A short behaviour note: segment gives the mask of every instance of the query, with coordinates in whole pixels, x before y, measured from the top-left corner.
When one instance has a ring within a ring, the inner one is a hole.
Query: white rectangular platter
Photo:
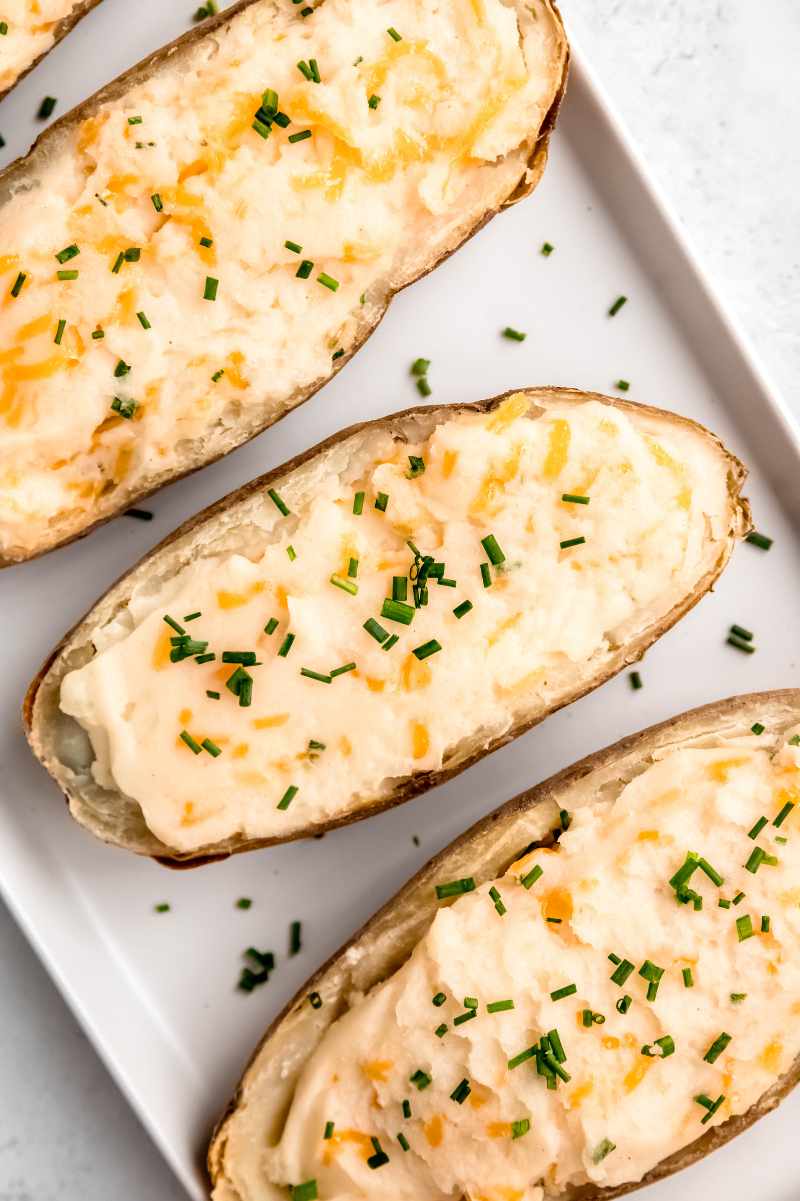
[[[399,297],[371,341],[329,387],[247,447],[152,499],[153,523],[119,519],[84,541],[0,575],[0,626],[3,636],[0,712],[0,877],[3,895],[94,1043],[192,1197],[207,1196],[201,1164],[206,1137],[262,1031],[305,978],[430,856],[480,816],[562,766],[636,729],[724,695],[797,684],[800,635],[795,589],[800,578],[800,444],[785,412],[709,288],[578,53],[545,180],[534,196],[498,218],[438,270]],[[176,874],[97,843],[71,823],[57,792],[27,751],[18,716],[24,689],[50,647],[112,581],[179,522],[232,489],[350,423],[414,405],[416,396],[407,368],[416,356],[430,357],[434,402],[469,401],[521,385],[560,384],[611,392],[620,376],[631,381],[630,397],[692,416],[715,430],[752,468],[749,488],[758,527],[776,540],[769,554],[743,544],[717,589],[646,655],[640,693],[622,676],[434,792],[382,816],[314,841],[263,851],[197,871]],[[192,6],[139,0],[120,40],[119,5],[107,0],[0,109],[9,154],[23,152],[32,129],[29,117],[46,91],[61,98],[60,110],[179,30]],[[800,1092],[777,1113],[685,1176],[651,1187],[647,1196],[665,1201],[702,1194],[751,1201],[756,1169],[758,1201],[785,1201],[796,1166]],[[236,990],[242,950],[250,944],[277,952],[278,969],[267,985],[248,996]],[[758,653],[745,657],[724,644],[732,621],[756,630]],[[303,950],[287,958],[288,924],[303,921]],[[499,336],[506,324],[528,332],[522,345]],[[612,321],[607,307],[621,293],[630,301]],[[234,907],[239,896],[254,898],[249,912]],[[538,252],[545,239],[556,247],[549,259]],[[135,1188],[120,1180],[120,1196],[136,1196]],[[161,900],[172,905],[169,914],[153,912]]]

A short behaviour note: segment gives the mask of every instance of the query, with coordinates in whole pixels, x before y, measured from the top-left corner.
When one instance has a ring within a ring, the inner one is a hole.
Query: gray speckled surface
[[[618,109],[640,145],[664,191],[688,229],[708,270],[756,345],[773,377],[800,416],[800,402],[793,386],[800,369],[800,331],[789,317],[800,308],[800,187],[800,94],[793,81],[800,52],[800,10],[794,0],[764,0],[758,7],[762,30],[754,37],[755,6],[748,0],[607,0],[564,0],[563,8]],[[0,1201],[141,1201],[177,1201],[184,1196],[77,1026],[7,912],[0,910]]]

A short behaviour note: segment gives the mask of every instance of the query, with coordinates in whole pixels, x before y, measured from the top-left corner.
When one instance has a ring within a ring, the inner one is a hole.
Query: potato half
[[[136,66],[48,129],[29,155],[0,173],[0,343],[0,565],[22,561],[81,535],[164,484],[217,459],[262,431],[315,392],[344,365],[377,325],[396,292],[432,269],[501,209],[527,195],[539,180],[566,79],[569,49],[552,0],[453,0],[423,7],[401,0],[375,6],[344,0],[299,6],[273,0],[242,0]]]
[[[420,408],[354,427],[230,495],[176,531],[117,583],[53,652],[27,694],[25,721],[32,749],[65,792],[74,818],[104,841],[177,865],[191,865],[243,850],[321,833],[395,805],[442,782],[634,662],[711,588],[749,524],[749,508],[740,494],[745,470],[716,437],[694,422],[657,409],[565,389],[533,389],[473,405]],[[429,556],[432,573],[424,598],[414,586],[415,560],[409,545]],[[250,676],[247,695],[239,695],[237,682]]]
[[[711,751],[758,744],[751,728],[757,723],[778,740],[800,721],[800,690],[786,690],[731,698],[694,710],[627,738],[590,756],[526,792],[483,819],[432,860],[312,977],[267,1031],[212,1139],[208,1158],[214,1201],[279,1201],[288,1191],[272,1183],[264,1169],[264,1154],[280,1140],[300,1077],[331,1026],[380,983],[389,979],[405,965],[442,908],[435,885],[472,876],[477,889],[500,876],[534,847],[552,844],[552,827],[558,828],[560,810],[573,815],[587,804],[611,805],[629,783],[671,753],[686,748]],[[557,1192],[546,1188],[543,1196],[588,1201],[610,1198],[665,1177],[707,1156],[775,1107],[795,1085],[800,1074],[800,1061],[795,1060],[749,1109],[704,1130],[698,1118],[685,1146],[662,1160],[641,1179],[604,1188],[590,1182]],[[710,920],[732,924],[739,910],[718,910],[713,895],[708,906]],[[580,1037],[571,1012],[560,1021],[568,1048]],[[634,974],[625,988],[636,995],[635,1006],[644,1004],[642,982]],[[743,859],[755,845],[742,833]],[[429,1006],[431,1030],[443,1012]],[[413,1107],[423,1095],[406,1085]],[[701,872],[700,890],[716,891]],[[715,1013],[710,1015],[715,1031],[726,1019]],[[488,898],[484,897],[488,923],[495,918]],[[389,1154],[403,1156],[393,1137]],[[626,931],[618,930],[619,941],[624,946]],[[457,1123],[459,1111],[447,1101]],[[476,1058],[476,1066],[492,1062]],[[613,970],[607,963],[603,975]]]
[[[4,7],[2,16],[7,26],[7,31],[0,46],[0,101],[44,58],[100,0],[47,0],[44,5],[33,5],[22,0],[13,0]]]

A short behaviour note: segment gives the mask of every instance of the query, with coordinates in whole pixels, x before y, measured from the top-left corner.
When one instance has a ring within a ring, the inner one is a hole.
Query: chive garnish
[[[162,913],[170,911],[171,907],[169,903],[163,902],[158,903],[154,906],[154,910],[158,913]]]
[[[516,1120],[511,1123],[511,1134],[512,1140],[522,1137],[530,1131],[530,1121],[527,1117],[522,1119]]]
[[[746,535],[745,541],[752,544],[765,551],[769,550],[773,544],[773,539],[756,531],[752,531]]]
[[[334,1134],[335,1125],[333,1121],[327,1121],[324,1128],[323,1137],[324,1140],[330,1140]]]
[[[473,609],[472,601],[466,600],[457,605],[453,610],[453,612],[457,619],[460,619]]]
[[[446,999],[446,994],[440,991],[432,997],[432,1004],[436,1007],[440,1007],[445,1003]]]
[[[459,1104],[463,1104],[471,1092],[471,1088],[466,1078],[463,1078],[450,1095],[450,1099]]]
[[[487,1013],[492,1014],[512,1010],[516,1007],[513,999],[507,999],[489,1003],[486,1005]]]
[[[781,827],[795,806],[795,802],[786,802],[772,823],[774,827],[779,828]]]
[[[294,253],[298,254],[302,252],[302,246],[292,241],[288,240],[284,242],[284,247]]]
[[[289,956],[291,957],[297,954],[301,949],[301,937],[302,925],[300,921],[295,920],[290,923],[289,944]]]
[[[619,1013],[623,1015],[629,1011],[632,1003],[632,997],[626,994],[616,1002],[616,1008]]]
[[[740,639],[731,634],[726,640],[727,644],[744,653],[749,654],[754,653],[756,648],[750,643]]]
[[[608,316],[614,317],[627,302],[627,297],[620,295],[614,302],[608,310]]]
[[[163,621],[168,625],[179,635],[183,635],[185,631],[183,627],[169,615],[163,615]]]
[[[731,993],[730,998],[731,1002],[735,1004],[741,1003],[747,997],[747,993]]]
[[[623,959],[619,964],[610,978],[613,982],[619,986],[623,986],[631,974],[635,969],[635,965],[626,959]]]
[[[584,505],[588,505],[590,502],[590,497],[581,495],[564,493],[561,498],[562,502]]]
[[[489,564],[485,562],[480,564],[480,568],[483,585],[486,588],[491,587],[492,581]]]
[[[199,755],[202,749],[201,745],[195,740],[189,732],[183,729],[178,737],[192,750],[194,754]]]
[[[298,791],[298,786],[290,785],[286,790],[276,807],[280,810],[287,810]]]
[[[46,120],[52,115],[57,103],[57,98],[46,96],[42,101],[36,115],[38,120]]]
[[[379,492],[376,497],[374,504],[375,509],[381,512],[385,512],[389,502],[389,495],[383,492]]]
[[[363,625],[363,629],[373,638],[380,643],[384,643],[389,636],[389,632],[382,627],[375,619],[369,618]]]
[[[646,960],[640,968],[638,974],[648,982],[648,987],[646,996],[648,1001],[655,1001],[660,981],[664,973],[664,969],[660,968],[649,960]]]
[[[322,999],[319,993],[313,990],[308,997],[309,1002],[312,1008],[317,1009],[321,1008],[323,1003]]]
[[[17,276],[13,285],[10,291],[11,296],[16,299],[19,295],[27,278],[26,273],[20,272]]]
[[[704,1061],[713,1064],[725,1050],[732,1040],[732,1036],[723,1032],[713,1042],[703,1057]]]
[[[418,1091],[423,1091],[432,1083],[432,1077],[421,1069],[417,1069],[409,1078],[410,1083],[414,1084]]]
[[[407,626],[411,624],[415,613],[414,607],[403,601],[385,598],[381,610],[381,617]]]
[[[214,758],[218,757],[222,752],[221,748],[209,738],[204,738],[201,744],[202,748],[206,750]]]
[[[353,513],[356,515],[362,515],[365,496],[363,490],[355,493],[353,504]]]
[[[562,987],[550,993],[550,999],[553,1001],[557,1001],[577,993],[577,985],[573,983]]]
[[[333,678],[328,674],[323,674],[307,668],[303,666],[300,670],[301,676],[323,683],[330,684]]]
[[[461,895],[475,890],[476,886],[475,881],[473,877],[467,877],[440,885],[436,885],[435,890],[437,898],[441,900]]]
[[[502,331],[502,336],[510,340],[513,340],[517,342],[522,342],[527,338],[527,333],[514,329],[513,327],[507,326]]]
[[[498,566],[505,562],[506,557],[493,534],[490,534],[481,539],[481,543],[492,565]]]
[[[442,1038],[447,1032],[449,1028],[446,1023],[441,1023],[434,1031],[434,1033],[437,1037]]]
[[[771,928],[771,920],[769,915],[762,915],[760,929],[762,933],[769,933]]]
[[[403,1133],[399,1132],[396,1136],[398,1143],[401,1147],[404,1152],[406,1152],[410,1149],[410,1145],[407,1139]]]
[[[519,881],[526,890],[530,888],[543,874],[543,869],[539,864],[535,864],[531,870],[523,876],[521,876]]]
[[[334,678],[340,675],[348,673],[356,669],[356,662],[351,662],[344,665],[333,669],[330,673],[331,678]]]
[[[351,595],[356,595],[358,592],[358,585],[353,579],[344,577],[334,572],[330,577],[330,583],[335,586]]]
[[[552,244],[546,241],[542,245],[540,250],[540,254],[545,257],[549,257],[553,252],[555,248]]]
[[[111,273],[118,274],[125,260],[124,252],[119,252],[111,268]]]
[[[416,658],[421,661],[442,650],[441,644],[435,639],[432,639],[418,647],[413,649],[413,653]]]
[[[620,391],[624,392],[628,392],[630,388],[630,381],[620,378],[615,383],[615,388]]]
[[[290,1187],[290,1191],[291,1201],[316,1201],[318,1196],[316,1179],[313,1179]]]
[[[742,627],[734,624],[730,628],[730,633],[735,636],[745,641],[752,641],[754,637],[754,633]]]
[[[404,602],[407,600],[407,587],[408,581],[406,577],[402,576],[393,576],[392,581],[392,600]]]
[[[751,728],[751,733],[760,736],[765,731],[765,726],[759,722],[755,722]]]
[[[749,832],[748,836],[751,840],[755,840],[758,836],[763,828],[768,824],[768,820],[766,816],[761,816]]]
[[[404,1099],[402,1103],[402,1114],[405,1119],[410,1119],[412,1115],[411,1106],[409,1099]]]
[[[56,345],[60,345],[61,343],[66,326],[66,319],[60,319],[58,322],[54,342]]]
[[[586,538],[583,536],[579,536],[571,539],[560,541],[560,549],[564,550],[576,546],[586,544]]]
[[[526,1049],[507,1061],[507,1066],[508,1070],[512,1070],[519,1066],[530,1059],[538,1055],[538,1044],[535,1044],[531,1047]]]
[[[744,915],[736,919],[736,929],[739,942],[745,941],[754,935],[751,915]]]
[[[105,334],[102,328],[98,327],[91,334],[91,338],[94,340],[100,340],[104,338]]]
[[[746,894],[740,890],[733,898],[733,904],[737,905],[744,899]]]
[[[296,143],[311,138],[312,134],[310,129],[305,129],[288,136],[288,141],[291,143]]]
[[[213,690],[206,690],[206,695],[209,699],[220,700],[220,692]]]
[[[688,988],[692,988],[694,985],[693,975],[691,967],[682,968],[682,975],[684,987]]]
[[[77,244],[73,243],[63,249],[54,256],[60,264],[64,264],[73,258],[77,256],[80,252]]]
[[[273,488],[269,488],[267,494],[273,502],[276,507],[283,516],[287,516],[290,514],[290,510],[276,490]]]
[[[334,292],[337,291],[340,285],[338,281],[325,272],[321,272],[317,277],[317,281],[326,288]],[[296,139],[299,135],[294,135]]]
[[[310,275],[314,265],[313,261],[309,260],[303,260],[300,264],[295,274],[298,277],[302,279],[308,279]]]
[[[153,193],[150,198],[153,205],[155,211],[159,213],[163,211],[163,202],[161,196],[157,193]]]
[[[725,1097],[722,1093],[714,1102],[707,1096],[703,1094],[695,1096],[694,1100],[705,1109],[707,1110],[706,1114],[702,1119],[701,1124],[705,1124],[714,1116],[725,1100]]]
[[[672,1055],[675,1051],[675,1046],[674,1041],[671,1036],[667,1035],[655,1039],[653,1044],[646,1045],[641,1048],[641,1054],[650,1058],[666,1058]]]
[[[394,27],[389,27],[387,30],[388,35],[391,37],[393,41],[398,42],[402,40],[401,36]]]
[[[371,110],[375,110],[380,105],[381,97],[373,93],[368,100],[368,106]]]
[[[58,280],[63,282],[74,281],[79,277],[79,270],[57,270],[56,275]]]
[[[616,1145],[607,1138],[604,1138],[593,1151],[592,1156],[593,1163],[598,1164],[608,1156],[612,1152],[616,1149]]]
[[[405,472],[406,478],[413,479],[424,473],[426,468],[425,462],[422,456],[408,455],[409,465],[409,469]]]
[[[126,399],[119,397],[114,397],[111,404],[111,409],[121,417],[127,420],[131,419],[136,411],[137,405],[133,399]]]
[[[489,895],[498,914],[501,916],[505,915],[507,911],[506,907],[499,892],[496,887],[492,886],[489,891]]]
[[[219,280],[213,277],[206,276],[203,295],[203,299],[209,301],[216,301],[217,295]]]
[[[129,374],[132,368],[123,360],[121,359],[117,361],[113,374],[115,378],[121,378]]]

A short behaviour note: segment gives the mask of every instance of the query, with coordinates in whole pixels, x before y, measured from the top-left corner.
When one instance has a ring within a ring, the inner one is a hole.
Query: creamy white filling
[[[56,25],[73,12],[78,0],[2,0],[0,7],[0,21],[8,26],[6,34],[0,37],[0,93],[10,88],[22,73],[53,45]]]
[[[513,190],[556,88],[563,49],[543,0],[521,10],[497,0],[390,0],[354,7],[352,0],[327,0],[304,20],[294,5],[265,2],[232,17],[231,23],[64,135],[59,151],[38,166],[31,190],[20,190],[0,209],[0,290],[7,295],[24,274],[18,295],[0,306],[0,549],[34,546],[56,522],[108,502],[109,495],[189,462],[192,454],[229,449],[234,425],[242,436],[282,412],[298,392],[329,376],[339,351],[348,351],[384,301],[387,282],[403,283]],[[263,138],[251,127],[266,88],[274,89],[292,124]],[[296,64],[316,62],[321,82],[307,81]],[[80,253],[61,263],[53,257],[72,245]],[[306,279],[296,275],[303,261],[313,264]],[[78,278],[58,280],[58,271],[78,271]],[[66,323],[58,344],[53,343],[60,319]]]
[[[278,1185],[315,1179],[321,1201],[354,1197],[531,1201],[588,1181],[604,1187],[637,1181],[663,1159],[697,1139],[708,1127],[749,1110],[800,1053],[800,841],[796,806],[800,800],[800,747],[777,744],[768,733],[712,747],[671,752],[627,785],[613,804],[589,795],[555,850],[534,850],[495,882],[495,900],[487,884],[440,911],[409,961],[330,1027],[299,1079],[278,1147],[261,1154],[264,1175]],[[549,1091],[531,1059],[510,1068],[517,1056],[554,1028],[563,1046],[568,1080]],[[668,881],[694,851],[724,878],[719,887],[699,868],[688,883],[703,899],[702,911],[680,903]],[[663,971],[654,1000],[647,1001],[647,982],[637,971],[648,960]],[[635,967],[623,984],[613,983],[611,953]],[[773,857],[752,874],[745,866],[756,846]],[[477,1000],[476,1018],[456,1025],[466,998]],[[740,942],[736,922],[749,916],[755,934]],[[370,1167],[376,1137],[390,1162]],[[672,1038],[675,1052],[662,1060],[656,1038]],[[490,1013],[487,1004],[512,999],[514,1009]],[[519,882],[538,865],[543,873],[528,889]],[[716,1058],[707,1055],[722,1033],[731,1036]],[[769,821],[755,840],[747,836],[762,814]],[[721,1102],[711,1118],[698,1096]],[[464,1080],[469,1092],[460,1104],[451,1095]],[[574,983],[576,992],[555,1001],[552,995]],[[605,1020],[585,1027],[585,1009]],[[625,1014],[616,1005],[627,994],[633,1000]],[[773,823],[788,803],[791,811],[779,827]],[[770,917],[770,933],[760,933],[763,914]],[[327,1122],[335,1123],[332,1139],[322,1137]],[[740,904],[719,907],[742,891]],[[411,1148],[404,1153],[397,1136],[403,1134]]]
[[[94,632],[95,658],[63,679],[59,704],[92,735],[95,780],[138,801],[150,829],[171,847],[187,851],[242,832],[249,837],[279,836],[354,809],[391,791],[393,780],[438,769],[464,738],[490,740],[593,675],[613,644],[631,639],[671,610],[715,563],[728,528],[726,467],[694,433],[676,425],[657,438],[619,409],[595,402],[576,405],[553,403],[532,420],[525,397],[514,397],[490,417],[467,414],[442,421],[425,441],[407,444],[382,433],[342,473],[316,472],[312,484],[279,484],[287,518],[264,496],[261,519],[269,526],[255,550],[202,557],[157,587],[149,579],[114,622]],[[413,610],[410,626],[382,616],[383,600],[393,595],[393,576],[406,577],[407,602],[413,601],[408,540],[441,563],[454,588],[430,580],[427,605]],[[252,704],[243,708],[226,685],[235,667],[219,662],[224,651],[255,651]],[[167,614],[217,657],[213,662],[171,662]],[[363,626],[370,618],[398,639],[387,651]],[[208,737],[222,754],[194,754],[180,737],[184,730],[199,744]],[[506,561],[491,569],[482,539],[493,535]],[[323,675],[352,662],[357,668],[324,683],[301,674],[302,667]],[[421,661],[412,653],[434,639],[442,648]],[[424,459],[425,472],[409,479],[409,455]],[[330,582],[334,573],[358,589],[355,596]],[[563,502],[564,493],[590,496],[590,504]],[[365,492],[363,514],[353,514],[355,492]],[[288,789],[297,789],[288,809],[277,808]],[[294,636],[289,654],[280,655],[288,634]],[[375,507],[381,493],[389,498],[384,512]],[[473,606],[460,618],[454,611],[466,601]],[[347,577],[351,558],[358,561],[356,577]],[[492,583],[483,587],[482,563]]]

